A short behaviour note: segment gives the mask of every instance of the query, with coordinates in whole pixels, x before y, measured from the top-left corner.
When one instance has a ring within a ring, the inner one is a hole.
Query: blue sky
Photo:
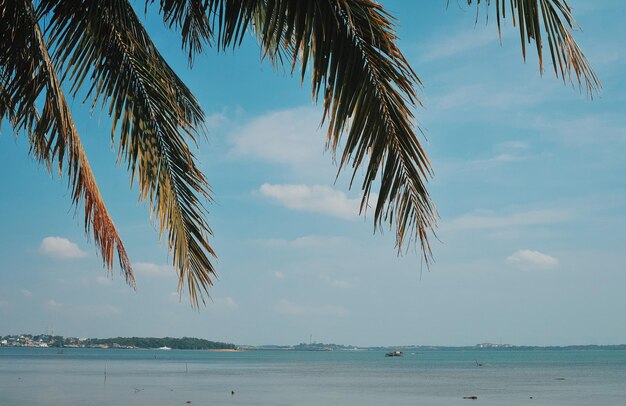
[[[500,46],[493,18],[484,25],[484,8],[475,26],[475,9],[455,2],[383,2],[399,20],[400,46],[425,85],[421,95],[426,106],[415,111],[435,173],[429,185],[441,217],[434,247],[435,264],[422,269],[418,253],[396,257],[392,232],[374,234],[371,216],[357,216],[359,189],[349,190],[347,172],[334,183],[336,166],[324,148],[324,128],[319,128],[321,109],[310,102],[310,88],[260,60],[259,47],[250,36],[239,50],[221,55],[210,49],[189,70],[176,36],[162,28],[154,14],[146,23],[161,51],[198,97],[207,115],[208,136],[195,153],[212,186],[217,201],[209,207],[219,279],[210,292],[212,299],[197,312],[176,293],[177,281],[145,204],[137,202],[137,189],[129,189],[129,177],[110,145],[108,116],[73,101],[74,114],[102,192],[135,266],[138,291],[130,289],[116,270],[108,274],[70,206],[66,180],[49,174],[29,157],[25,138],[14,139],[6,122],[0,137],[0,225],[0,334],[49,331],[66,336],[194,336],[243,344],[291,344],[309,340],[360,345],[428,344],[437,345],[471,345],[481,342],[503,342],[524,345],[610,344],[626,342],[626,252],[626,190],[624,153],[626,145],[626,51],[624,47],[626,6],[622,1],[585,2],[570,1],[582,30],[575,35],[603,83],[602,92],[592,100],[553,76],[550,66],[541,77],[533,54],[524,65],[517,32],[508,21]]]

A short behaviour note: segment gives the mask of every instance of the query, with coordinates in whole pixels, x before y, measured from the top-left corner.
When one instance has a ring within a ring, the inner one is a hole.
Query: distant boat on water
[[[384,355],[387,357],[397,357],[402,356],[405,354],[401,351],[390,351],[392,352],[388,352]]]
[[[172,348],[165,346],[161,347],[159,347],[158,350],[171,350]]]

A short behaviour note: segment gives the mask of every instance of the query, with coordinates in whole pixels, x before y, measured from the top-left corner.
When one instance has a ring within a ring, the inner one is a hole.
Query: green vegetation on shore
[[[238,348],[231,343],[216,342],[198,338],[186,337],[181,338],[165,337],[161,338],[149,337],[126,337],[104,338],[83,338],[56,336],[45,334],[36,335],[24,334],[22,335],[9,335],[4,337],[0,337],[0,345],[5,346],[36,347],[63,347],[86,348],[133,348],[150,349],[167,347],[173,349],[212,350],[233,350]]]
[[[231,343],[216,342],[198,338],[186,337],[180,338],[166,337],[162,338],[146,337],[115,337],[117,338],[93,339],[86,340],[91,346],[106,345],[110,347],[141,348],[157,348],[166,347],[174,349],[212,350],[221,349],[228,349],[232,350],[237,349],[235,345]]]

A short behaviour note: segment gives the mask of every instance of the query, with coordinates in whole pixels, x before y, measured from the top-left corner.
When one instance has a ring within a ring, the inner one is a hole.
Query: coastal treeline
[[[222,349],[236,349],[235,345],[231,343],[217,342],[198,338],[188,337],[179,338],[167,337],[160,338],[150,337],[114,337],[116,338],[93,339],[87,339],[84,343],[90,346],[99,346],[106,345],[110,347],[154,348],[159,348],[166,347],[174,349],[209,350]]]
[[[236,349],[235,344],[207,340],[198,338],[188,337],[179,338],[167,337],[160,338],[152,337],[126,337],[104,338],[88,338],[66,337],[55,335],[43,334],[37,335],[23,334],[21,335],[8,335],[0,338],[0,346],[39,347],[108,348],[139,348],[143,349],[160,348],[204,350],[221,350]]]

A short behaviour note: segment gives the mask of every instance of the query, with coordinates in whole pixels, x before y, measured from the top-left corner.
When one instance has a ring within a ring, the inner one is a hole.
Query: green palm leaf
[[[544,71],[543,53],[544,35],[547,40],[554,71],[557,77],[577,83],[580,88],[585,88],[587,93],[591,98],[601,87],[600,82],[570,31],[578,27],[572,15],[571,9],[566,0],[508,0],[509,7],[506,0],[494,0],[496,7],[496,15],[498,30],[501,34],[502,21],[507,15],[507,9],[514,24],[519,28],[523,57],[526,58],[526,44],[534,41],[539,61],[540,72]],[[468,0],[468,4],[475,2],[478,6],[482,0]],[[485,0],[486,5],[488,8],[492,0]]]
[[[160,11],[163,16],[165,24],[170,28],[175,28],[181,31],[182,44],[182,48],[188,51],[190,65],[195,55],[203,51],[206,43],[210,43],[213,37],[213,31],[210,23],[208,10],[210,5],[208,1],[194,0],[183,1],[177,0],[160,0]],[[154,2],[154,0],[148,0],[146,6]]]
[[[317,100],[322,92],[324,111],[323,121],[328,120],[327,145],[336,153],[345,133],[345,146],[341,156],[340,170],[348,164],[353,168],[353,180],[358,168],[365,167],[361,211],[366,211],[375,182],[380,182],[374,213],[375,226],[380,227],[384,222],[395,226],[397,249],[401,252],[405,241],[419,241],[427,263],[431,256],[428,239],[436,224],[437,214],[424,184],[432,174],[429,162],[416,135],[420,130],[413,122],[412,109],[420,102],[415,92],[422,84],[396,45],[393,20],[378,3],[368,0],[351,1],[347,0],[208,0],[208,6],[221,49],[239,44],[249,26],[257,34],[264,52],[277,65],[289,64],[293,74],[299,63],[301,77],[304,81],[310,68],[313,98]],[[511,9],[517,13],[522,41],[522,50],[525,58],[525,41],[535,41],[542,71],[542,24],[549,44],[555,73],[585,86],[590,96],[600,88],[599,81],[570,32],[575,26],[569,6],[564,0],[510,0]],[[505,0],[496,0],[498,29],[507,11]]]
[[[417,138],[412,110],[419,101],[415,89],[422,84],[397,46],[392,18],[378,4],[371,1],[261,0],[239,1],[208,1],[219,48],[223,49],[240,44],[246,29],[251,28],[257,34],[265,54],[277,65],[287,64],[293,73],[300,63],[300,77],[305,81],[309,68],[312,82],[312,96],[317,100],[321,92],[324,108],[323,121],[328,120],[327,145],[336,153],[345,133],[345,146],[341,157],[339,170],[346,166],[352,166],[354,177],[361,166],[366,167],[362,188],[361,212],[367,211],[375,182],[380,182],[374,209],[374,221],[376,229],[387,223],[390,227],[395,223],[396,244],[400,253],[407,241],[420,241],[425,260],[432,258],[427,233],[435,227],[437,214],[424,184],[431,175],[430,164]]]
[[[215,255],[207,240],[211,232],[205,220],[206,212],[200,199],[210,199],[208,184],[204,176],[197,167],[187,144],[195,141],[204,119],[203,113],[196,99],[159,54],[128,2],[122,0],[106,1],[60,0],[47,2],[41,13],[51,15],[49,33],[57,64],[72,83],[72,90],[76,95],[87,76],[92,86],[86,91],[95,104],[99,101],[106,103],[113,120],[112,138],[117,139],[120,157],[126,160],[132,179],[138,179],[141,199],[147,199],[161,234],[167,232],[168,246],[179,274],[179,291],[186,285],[193,305],[197,305],[212,282],[211,276],[216,273],[207,255]]]

